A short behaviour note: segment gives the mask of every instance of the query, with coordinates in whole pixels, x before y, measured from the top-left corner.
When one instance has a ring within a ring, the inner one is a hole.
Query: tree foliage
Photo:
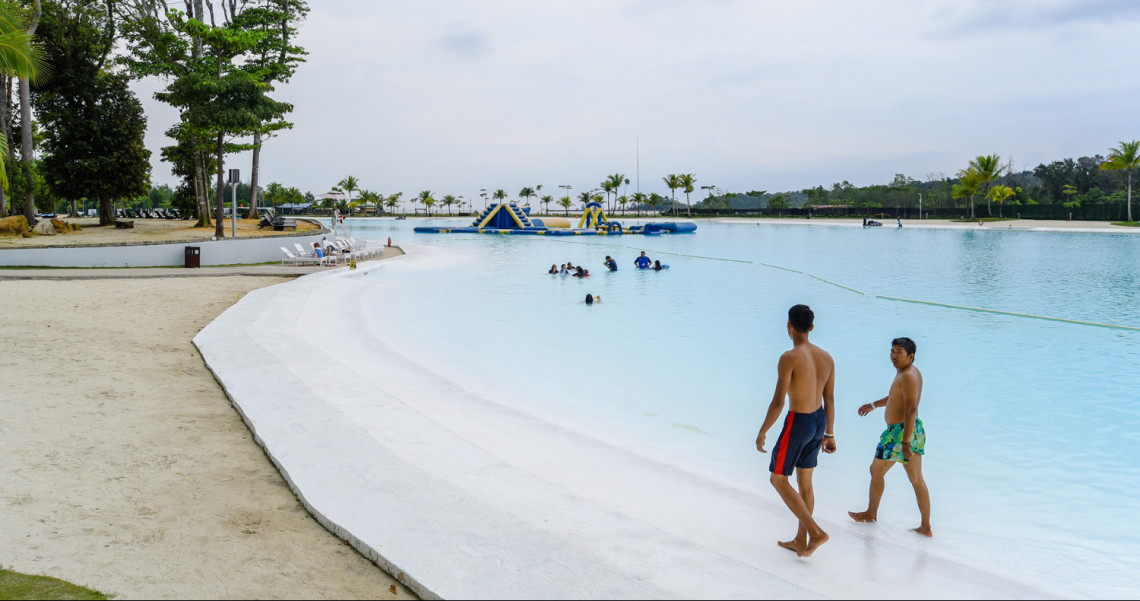
[[[150,186],[150,152],[145,146],[146,119],[141,103],[130,89],[125,75],[108,72],[104,67],[113,39],[113,24],[102,3],[91,0],[46,3],[38,33],[49,62],[50,76],[33,86],[33,100],[45,134],[43,168],[45,181],[54,195],[73,201],[92,195],[100,200],[100,224],[108,225],[114,221],[113,202],[147,194]]]

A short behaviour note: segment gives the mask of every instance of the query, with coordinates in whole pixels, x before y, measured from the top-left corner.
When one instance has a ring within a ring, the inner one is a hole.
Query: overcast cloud
[[[318,194],[352,174],[369,190],[413,196],[421,190],[477,198],[479,188],[517,190],[541,183],[555,197],[567,183],[577,192],[596,187],[608,173],[625,173],[644,192],[668,193],[660,178],[668,173],[694,173],[698,183],[737,192],[794,190],[846,180],[857,185],[888,183],[897,172],[922,180],[929,174],[953,174],[976,155],[998,153],[1023,168],[1062,158],[1103,153],[1121,140],[1138,139],[1136,45],[1140,37],[1140,3],[1120,0],[1005,2],[804,1],[548,0],[513,1],[389,0],[378,2],[311,0],[311,13],[301,27],[299,42],[311,53],[290,83],[279,87],[274,96],[295,105],[295,128],[266,143],[262,156],[262,185],[274,181]],[[149,80],[136,85],[150,118],[147,144],[155,154],[154,183],[177,183],[156,156],[178,114],[150,97],[161,83]],[[238,154],[226,160],[249,180],[250,157]]]

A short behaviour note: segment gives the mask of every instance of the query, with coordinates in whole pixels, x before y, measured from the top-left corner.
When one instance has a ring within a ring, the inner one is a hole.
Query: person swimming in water
[[[641,251],[640,256],[635,259],[635,266],[639,269],[646,269],[650,268],[651,261],[646,255],[645,251]]]
[[[610,270],[608,271],[614,272],[618,270],[618,267],[616,262],[612,257],[607,255],[604,262],[605,266]]]
[[[583,267],[579,266],[578,265],[575,272],[571,274],[575,277],[582,278],[586,276],[585,271]]]
[[[665,268],[661,265],[660,260],[655,260],[652,269],[656,271],[660,271],[664,269]]]
[[[595,303],[600,303],[601,299],[600,295],[595,297],[591,294],[587,294],[584,301],[586,305],[591,305]]]
[[[557,266],[552,264],[551,268],[548,272],[548,274],[559,274],[560,272]]]

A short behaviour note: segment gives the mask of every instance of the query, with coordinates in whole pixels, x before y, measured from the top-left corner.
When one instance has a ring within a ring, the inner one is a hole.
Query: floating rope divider
[[[970,311],[1005,315],[1068,323],[1123,330],[1140,331],[1140,327],[1118,325],[1046,316],[997,310],[955,305],[930,301],[926,301],[879,295],[875,298],[893,301],[927,305]]]
[[[854,292],[860,294],[864,296],[869,296],[866,292],[847,286],[834,282],[810,273],[805,274],[820,281],[830,284],[834,286]]]

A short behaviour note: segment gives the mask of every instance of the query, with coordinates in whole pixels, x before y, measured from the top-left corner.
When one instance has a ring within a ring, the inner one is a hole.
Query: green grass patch
[[[22,599],[69,600],[75,599],[88,600],[102,600],[110,598],[105,594],[85,587],[76,585],[51,577],[22,574],[4,569],[0,569],[0,600]]]
[[[1134,221],[1129,222],[1112,222],[1112,225],[1134,227],[1140,226],[1140,222]]]

